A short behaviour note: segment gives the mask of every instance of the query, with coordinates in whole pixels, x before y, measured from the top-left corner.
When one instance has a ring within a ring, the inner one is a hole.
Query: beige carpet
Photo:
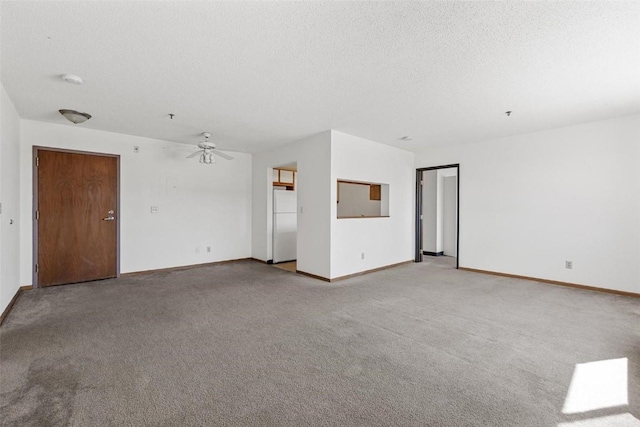
[[[540,426],[566,427],[637,426],[640,415],[640,300],[631,298],[454,270],[449,259],[437,258],[332,283],[322,282],[253,261],[247,261],[29,291],[20,298],[0,330],[0,424],[8,426]]]

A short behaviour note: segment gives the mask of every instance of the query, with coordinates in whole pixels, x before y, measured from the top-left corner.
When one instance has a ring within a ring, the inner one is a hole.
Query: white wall
[[[428,149],[416,156],[415,167],[426,167],[460,162],[460,237],[459,266],[640,293],[640,114],[619,118],[471,144]],[[573,260],[573,270],[565,269],[565,260]]]
[[[121,269],[123,273],[249,257],[251,233],[251,156],[243,153],[230,153],[235,159],[230,161],[220,159],[213,165],[198,164],[198,159],[184,159],[192,147],[165,141],[87,129],[77,125],[62,125],[22,120],[20,165],[21,169],[21,282],[32,283],[32,149],[34,145],[121,155],[120,173]],[[159,213],[150,214],[150,206],[159,206]],[[133,146],[140,146],[140,154],[133,153]],[[205,252],[208,245],[212,248],[210,253]]]
[[[13,104],[3,86],[0,85],[0,201],[1,205],[0,222],[0,313],[2,313],[18,290],[21,284],[19,277],[20,228],[19,163],[20,129],[20,119]]]
[[[414,231],[413,221],[415,180],[414,153],[336,131],[331,131],[331,273],[330,278],[340,277],[413,259]],[[337,188],[336,184],[338,179],[383,183],[389,184],[389,218],[337,218]],[[361,259],[361,253],[365,253],[365,259]]]
[[[438,253],[443,252],[443,177],[441,171],[436,171],[437,181],[437,203],[436,212],[437,216],[436,227],[436,252]]]
[[[422,212],[423,216],[422,225],[422,238],[423,236],[422,247],[423,251],[435,253],[439,252],[438,246],[439,224],[439,219],[438,177],[437,170],[423,171],[422,182],[423,180],[422,193]]]
[[[297,270],[327,278],[330,273],[330,249],[331,179],[331,133],[327,131],[294,143],[287,144],[275,149],[253,155],[252,190],[252,256],[257,259],[267,261],[272,259],[272,239],[273,225],[272,204],[273,200],[272,185],[272,168],[286,164],[297,163],[296,188],[298,202],[297,241]]]
[[[423,251],[435,253],[445,253],[445,229],[449,234],[447,244],[449,244],[449,249],[447,255],[453,256],[451,249],[451,220],[456,221],[455,214],[452,218],[452,212],[445,212],[445,179],[457,175],[457,168],[451,168],[423,171],[423,231],[423,242],[422,247]]]
[[[443,246],[443,254],[446,256],[451,256],[455,257],[457,252],[457,176],[443,176],[443,207],[442,224]]]

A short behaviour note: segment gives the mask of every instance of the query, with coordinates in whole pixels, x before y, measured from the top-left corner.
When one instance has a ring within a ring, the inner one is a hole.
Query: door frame
[[[81,150],[77,150],[42,146],[34,146],[32,148],[32,192],[33,190],[32,214],[32,288],[38,288],[38,274],[35,267],[38,263],[38,223],[36,217],[37,209],[39,205],[38,200],[38,169],[37,160],[39,150],[59,152],[116,158],[116,181],[117,179],[116,191],[116,277],[120,277],[120,221],[121,217],[120,210],[120,195],[121,191],[120,186],[120,154],[101,153]]]
[[[415,262],[423,262],[422,243],[422,237],[423,231],[421,214],[422,215],[423,200],[422,196],[423,172],[440,169],[457,168],[457,180],[456,209],[457,213],[456,230],[456,269],[459,269],[460,241],[460,163],[454,164],[420,168],[416,168],[416,193],[415,216]]]

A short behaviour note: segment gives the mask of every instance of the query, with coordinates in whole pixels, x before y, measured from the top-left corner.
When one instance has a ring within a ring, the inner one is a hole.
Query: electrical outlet
[[[200,248],[201,247],[197,246],[195,248],[195,253],[200,253]]]
[[[572,269],[572,261],[565,261],[565,268],[568,269]]]
[[[134,146],[134,153],[139,153],[140,148],[138,147],[140,146]]]
[[[207,245],[206,250],[209,254],[211,252],[211,248],[212,247],[208,246]]]
[[[364,260],[365,258],[365,253],[363,253],[365,252],[361,253],[361,260]]]
[[[153,213],[159,213],[159,207],[157,206],[151,206],[150,210],[152,214]]]

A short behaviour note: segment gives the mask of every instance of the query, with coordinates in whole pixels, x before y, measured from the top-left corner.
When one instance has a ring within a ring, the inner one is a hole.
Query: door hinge
[[[35,264],[35,272],[38,273],[39,271],[39,264]]]
[[[36,157],[36,167],[39,167],[39,157]]]
[[[39,210],[36,210],[35,217],[36,220],[39,220]]]

